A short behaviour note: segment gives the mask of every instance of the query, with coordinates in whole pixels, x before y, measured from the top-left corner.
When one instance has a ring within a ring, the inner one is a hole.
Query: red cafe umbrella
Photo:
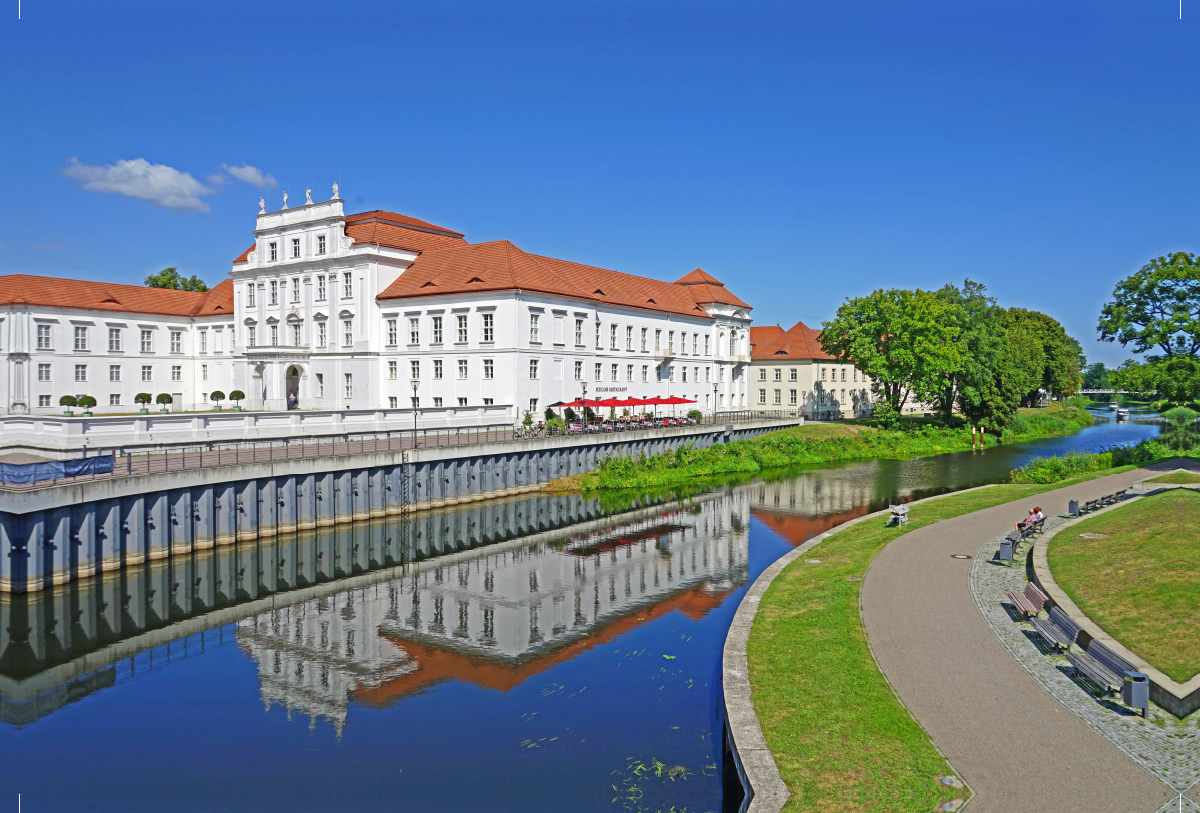
[[[696,401],[677,397],[671,397],[664,399],[662,399],[658,402],[665,405],[675,405],[696,403]]]

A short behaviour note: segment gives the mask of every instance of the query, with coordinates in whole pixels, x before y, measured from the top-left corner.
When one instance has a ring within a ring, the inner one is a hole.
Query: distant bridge
[[[1098,394],[1131,394],[1127,391],[1116,390],[1110,389],[1083,389],[1078,392],[1085,395]]]

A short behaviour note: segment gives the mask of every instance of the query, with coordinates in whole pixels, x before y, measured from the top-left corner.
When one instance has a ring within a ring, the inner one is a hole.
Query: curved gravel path
[[[975,556],[981,541],[994,537],[1028,510],[1029,498],[947,520],[904,534],[881,551],[868,570],[861,595],[862,616],[873,653],[895,691],[975,794],[968,807],[974,813],[1040,810],[1133,813],[1154,811],[1177,794],[1141,768],[1051,697],[1009,654],[979,613],[969,585],[970,562],[951,558],[953,554]],[[1148,476],[1146,470],[1136,470],[1049,492],[1035,498],[1048,515],[1064,511],[1069,499],[1091,500],[1124,488]]]

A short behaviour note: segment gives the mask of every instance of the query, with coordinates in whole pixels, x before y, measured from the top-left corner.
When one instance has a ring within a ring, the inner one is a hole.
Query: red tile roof
[[[0,275],[0,305],[15,304],[121,313],[134,313],[177,316],[233,316],[233,288],[231,280],[225,280],[208,292],[200,293],[120,284],[20,275]]]
[[[257,244],[253,244],[242,252],[233,262],[235,264],[246,262],[248,258],[249,253],[255,249],[256,245]]]
[[[718,303],[749,308],[750,306],[724,288],[724,284],[701,269],[697,268],[674,283],[686,287],[696,303]]]
[[[461,233],[401,214],[379,210],[349,215],[345,219],[345,233],[353,240],[355,245],[375,245],[417,252],[432,250],[465,243]],[[234,264],[245,263],[256,245],[251,245],[234,260]]]
[[[471,245],[466,243],[422,254],[398,279],[376,298],[382,300],[486,291],[523,290],[633,308],[705,318],[710,318],[695,297],[695,288],[646,278],[543,256],[527,254],[508,240]]]
[[[346,216],[345,221],[348,225],[355,223],[375,222],[386,223],[397,226],[440,234],[453,237],[463,238],[464,234],[450,229],[432,224],[422,220],[401,214],[382,210],[374,210],[372,211]]]
[[[751,327],[751,340],[754,345],[751,356],[752,360],[773,360],[834,359],[832,355],[824,352],[819,343],[820,332],[807,327],[803,322],[799,322],[786,332],[777,327]]]

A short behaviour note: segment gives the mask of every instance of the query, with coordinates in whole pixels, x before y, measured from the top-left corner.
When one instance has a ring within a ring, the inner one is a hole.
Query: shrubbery
[[[1106,452],[1097,454],[1072,452],[1063,456],[1034,458],[1022,467],[1012,470],[1010,477],[1011,483],[1025,483],[1046,484],[1053,483],[1073,477],[1113,467],[1113,452]]]

